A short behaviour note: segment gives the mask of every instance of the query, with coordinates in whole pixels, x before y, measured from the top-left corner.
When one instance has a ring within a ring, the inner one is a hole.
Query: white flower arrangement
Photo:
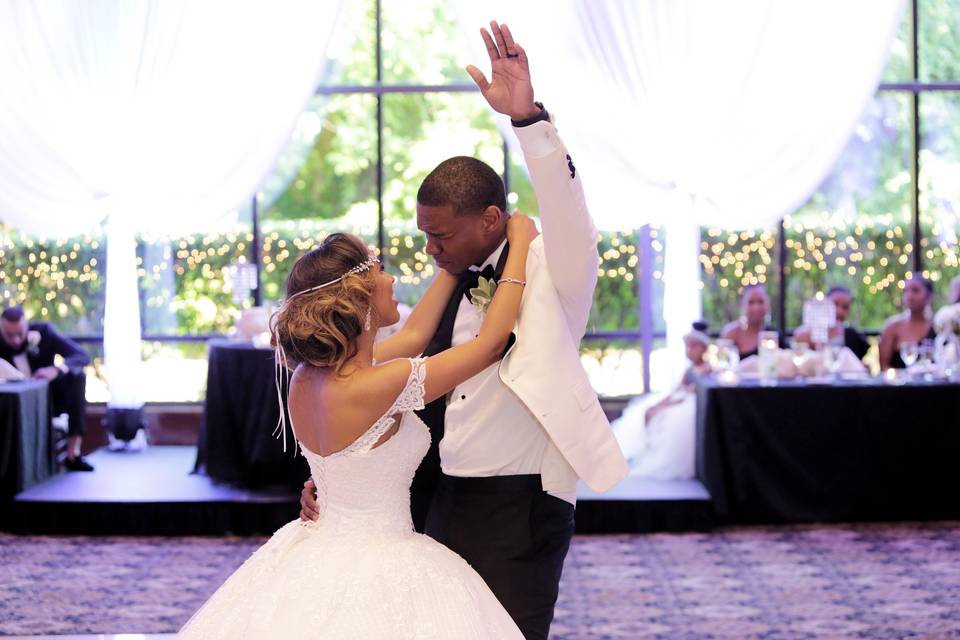
[[[935,332],[939,335],[953,335],[960,336],[960,303],[946,306],[937,311],[934,317],[933,321]]]
[[[27,336],[27,351],[32,355],[37,355],[39,352],[39,344],[41,340],[41,334],[37,331],[28,331]]]

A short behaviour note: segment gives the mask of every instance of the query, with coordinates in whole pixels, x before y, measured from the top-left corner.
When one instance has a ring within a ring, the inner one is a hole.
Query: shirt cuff
[[[524,127],[514,127],[513,130],[519,141],[523,152],[526,157],[535,158],[546,157],[563,146],[552,123],[548,121],[540,121]]]

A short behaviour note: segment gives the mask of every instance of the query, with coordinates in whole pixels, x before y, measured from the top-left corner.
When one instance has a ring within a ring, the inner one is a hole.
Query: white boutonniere
[[[470,289],[471,303],[484,315],[487,311],[491,303],[497,287],[497,282],[493,279],[488,279],[480,275],[478,279],[478,286]]]
[[[37,331],[28,331],[27,336],[27,350],[30,355],[37,355],[39,352],[39,344],[41,340],[41,334]]]

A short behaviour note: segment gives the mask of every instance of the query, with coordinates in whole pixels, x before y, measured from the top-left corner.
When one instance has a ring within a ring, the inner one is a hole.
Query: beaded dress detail
[[[346,449],[324,457],[301,447],[317,485],[321,516],[317,522],[292,521],[280,529],[225,582],[179,632],[178,638],[244,638],[405,640],[523,638],[518,629],[482,579],[462,558],[432,539],[413,530],[410,512],[410,487],[415,471],[430,445],[430,432],[413,411],[424,406],[425,359],[410,359],[411,371],[405,387],[387,412]],[[399,420],[399,429],[388,440],[376,445]]]

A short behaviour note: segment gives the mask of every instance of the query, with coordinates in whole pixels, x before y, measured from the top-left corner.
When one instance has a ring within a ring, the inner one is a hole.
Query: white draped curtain
[[[699,228],[702,224],[737,230],[765,227],[801,206],[831,170],[876,88],[902,14],[904,0],[757,0],[738,2],[703,0],[529,0],[523,2],[455,0],[462,31],[475,60],[487,59],[476,31],[492,17],[507,23],[529,56],[535,93],[557,117],[557,124],[583,177],[591,210],[600,227],[609,230],[635,229],[645,224],[662,225],[666,229],[664,315],[672,363],[682,363],[682,336],[700,315]]]
[[[104,324],[105,363],[113,407],[137,407],[143,403],[139,386],[140,332],[135,236],[139,232],[181,234],[214,228],[231,210],[249,200],[273,165],[299,115],[324,74],[328,46],[335,29],[340,0],[280,0],[272,2],[234,2],[227,0],[62,0],[54,1],[6,0],[0,8],[0,220],[24,232],[49,238],[68,237],[105,225],[107,240],[106,306]]]

